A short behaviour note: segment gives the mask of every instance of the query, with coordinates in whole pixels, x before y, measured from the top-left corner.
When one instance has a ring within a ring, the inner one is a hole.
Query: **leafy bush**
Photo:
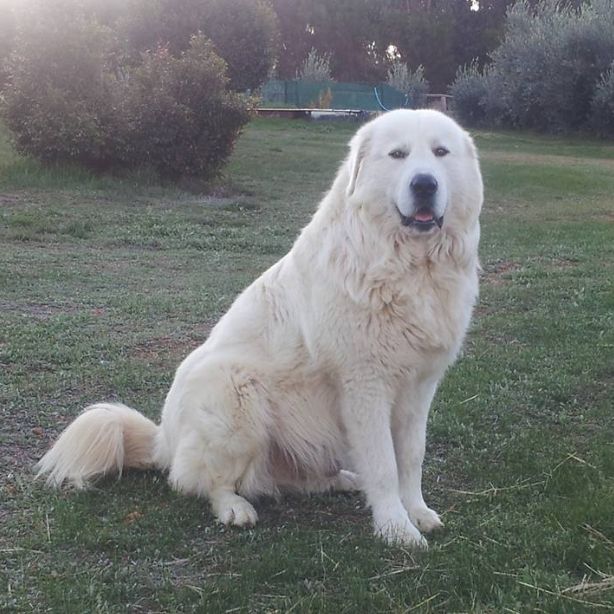
[[[480,73],[477,61],[473,61],[470,65],[461,67],[457,71],[456,78],[450,89],[452,100],[451,109],[455,116],[463,123],[474,126],[499,126],[506,125],[507,119],[507,111],[499,97],[502,87],[498,80],[502,77],[488,66]]]
[[[296,76],[297,79],[315,82],[320,82],[333,81],[331,74],[330,61],[332,57],[328,54],[320,54],[314,47],[309,52]]]
[[[62,5],[62,18],[53,10],[59,3],[33,4],[31,14],[27,14],[27,28],[22,27],[17,36],[16,47],[7,64],[8,79],[4,91],[3,115],[20,152],[32,155],[44,161],[77,161],[95,168],[107,167],[111,162],[112,139],[115,132],[113,107],[115,95],[114,79],[107,69],[107,57],[112,40],[111,31]]]
[[[426,104],[429,85],[424,76],[424,69],[421,64],[414,72],[410,71],[406,63],[394,61],[388,71],[386,83],[406,95],[408,100],[409,106],[416,108],[424,107]]]
[[[227,90],[226,65],[203,35],[193,37],[186,51],[176,58],[165,47],[143,54],[140,66],[123,64],[116,38],[108,27],[100,25],[79,11],[79,5],[65,0],[48,0],[34,6],[26,21],[20,25],[16,46],[9,63],[9,78],[3,96],[2,112],[18,150],[46,162],[76,162],[96,170],[150,165],[162,176],[174,179],[188,175],[210,178],[218,173],[231,151],[240,129],[249,118],[245,100]]]
[[[487,93],[487,85],[485,76],[480,71],[475,61],[468,66],[459,67],[457,71],[455,80],[450,88],[450,93],[453,97],[452,110],[455,116],[463,123],[474,126],[483,124],[486,118],[484,103]]]
[[[14,7],[7,2],[0,1],[0,88],[1,90],[7,78],[6,69],[6,62],[10,54],[14,42],[15,32],[15,24]]]
[[[165,47],[145,54],[143,64],[132,72],[126,88],[122,110],[128,124],[128,144],[118,157],[133,164],[140,159],[154,167],[160,175],[175,179],[184,176],[196,176],[207,178],[216,175],[230,154],[240,130],[249,118],[244,99],[226,90],[228,79],[224,76],[225,62],[215,54],[212,44],[202,34],[192,38],[188,50],[177,59]]]
[[[587,5],[579,12],[571,8],[562,8],[552,0],[548,0],[534,9],[524,2],[516,5],[509,11],[507,32],[503,43],[493,54],[494,69],[505,77],[501,94],[514,125],[557,132],[578,129],[586,122],[590,109],[590,100],[599,77],[607,68],[614,57],[614,2],[596,0],[592,6]]]
[[[460,117],[473,121],[552,132],[572,131],[584,128],[588,125],[592,100],[601,75],[607,70],[614,57],[614,0],[594,0],[578,9],[555,0],[544,0],[537,4],[522,0],[508,10],[505,36],[500,46],[492,53],[491,63],[481,75],[475,65],[460,71],[450,90],[456,98],[454,104]]]
[[[614,136],[614,61],[610,68],[602,76],[597,86],[591,105],[591,113],[590,120],[591,126],[595,132],[601,136],[608,137]]]

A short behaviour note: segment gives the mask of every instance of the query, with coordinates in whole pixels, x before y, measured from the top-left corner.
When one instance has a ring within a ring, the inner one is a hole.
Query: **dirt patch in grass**
[[[0,465],[4,469],[0,474],[0,525],[7,512],[3,502],[8,503],[12,499],[20,496],[22,489],[20,485],[23,480],[27,480],[33,477],[32,469],[42,454],[41,450],[46,449],[48,444],[42,441],[47,437],[43,429],[29,420],[19,419],[13,427],[5,422],[0,431]]]
[[[603,221],[606,223],[614,223],[614,212],[602,212],[602,213],[597,214],[596,219]]]
[[[578,261],[573,259],[560,257],[552,258],[547,260],[547,263],[551,268],[563,270],[564,269],[570,269],[575,267],[578,265]]]
[[[522,269],[522,264],[518,262],[510,260],[503,260],[484,265],[482,275],[482,281],[493,286],[499,286],[511,282],[511,274]]]
[[[285,493],[278,499],[264,498],[257,502],[257,509],[260,517],[264,524],[272,527],[292,525],[302,526],[308,524],[313,526],[324,525],[328,523],[342,521],[354,524],[368,521],[369,513],[361,496],[356,493],[333,493],[312,495]]]
[[[15,442],[7,441],[2,446],[2,452],[0,456],[0,461],[4,467],[9,468],[9,472],[3,477],[10,480],[10,468],[21,470],[32,466],[38,460],[33,446],[29,445],[25,442]],[[35,435],[33,430],[41,427],[35,427],[32,429],[27,429],[24,436],[38,440],[42,435]],[[37,432],[42,433],[42,429]]]
[[[195,328],[188,334],[173,336],[175,335],[166,335],[152,338],[137,344],[130,352],[135,359],[158,366],[166,366],[170,364],[175,365],[201,344],[208,336],[214,323],[209,323]]]
[[[71,303],[63,304],[31,303],[23,303],[15,301],[0,300],[0,311],[4,311],[8,312],[17,313],[23,316],[39,320],[47,320],[55,315],[62,314],[73,314],[77,313],[81,310],[79,306]],[[93,315],[101,315],[97,313]]]
[[[4,193],[0,193],[0,206],[13,205],[23,200],[23,198],[16,194]]]

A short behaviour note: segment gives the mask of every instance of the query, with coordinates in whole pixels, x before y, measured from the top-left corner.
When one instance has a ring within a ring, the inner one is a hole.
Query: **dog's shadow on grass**
[[[75,528],[87,525],[96,531],[110,525],[129,532],[136,528],[140,533],[151,531],[152,539],[157,539],[161,533],[167,533],[167,539],[181,540],[195,534],[201,534],[205,528],[209,534],[237,535],[243,530],[236,528],[224,527],[217,522],[206,499],[182,494],[175,491],[169,486],[164,475],[154,471],[139,472],[127,471],[119,480],[115,477],[105,478],[97,482],[93,488],[85,491],[62,491],[53,507],[59,522],[71,524]],[[341,530],[348,525],[360,527],[360,533],[370,529],[370,517],[362,496],[357,493],[326,493],[314,495],[295,493],[285,493],[277,497],[261,497],[254,502],[260,519],[254,530],[307,529],[318,531],[337,527]]]

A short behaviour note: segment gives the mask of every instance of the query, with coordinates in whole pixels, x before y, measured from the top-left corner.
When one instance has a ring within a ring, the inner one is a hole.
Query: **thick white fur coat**
[[[434,111],[393,111],[363,126],[351,141],[350,154],[312,219],[287,255],[244,290],[204,342],[182,362],[167,397],[159,427],[122,405],[101,404],[83,413],[66,431],[38,465],[53,485],[68,481],[82,487],[89,479],[129,466],[154,466],[168,471],[171,484],[180,491],[208,497],[218,518],[224,523],[253,524],[258,516],[249,500],[287,488],[314,490],[361,488],[372,508],[375,532],[391,541],[425,546],[419,530],[428,531],[440,525],[438,515],[425,505],[421,490],[421,475],[428,410],[440,379],[459,352],[478,292],[478,246],[482,185],[476,151],[468,135],[449,118]],[[413,224],[413,217],[424,203],[410,186],[417,175],[431,177],[437,188],[428,205],[442,224]]]

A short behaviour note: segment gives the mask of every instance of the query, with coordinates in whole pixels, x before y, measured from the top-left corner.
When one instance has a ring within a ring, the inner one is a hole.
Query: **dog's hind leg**
[[[257,513],[251,503],[237,493],[243,477],[248,473],[250,464],[253,460],[252,455],[247,451],[240,452],[233,446],[224,447],[213,442],[201,433],[193,433],[181,440],[172,464],[169,479],[173,487],[182,492],[207,497],[211,504],[214,515],[222,524],[232,524],[237,526],[252,525],[257,521]],[[229,434],[229,440],[237,436]]]
[[[266,398],[259,380],[244,367],[220,363],[199,366],[179,387],[181,398],[175,399],[181,408],[180,434],[170,467],[169,482],[179,491],[207,497],[218,520],[223,523],[241,526],[254,524],[257,519],[256,509],[240,494],[255,495],[269,490],[266,471],[266,458],[268,447],[268,414]]]

